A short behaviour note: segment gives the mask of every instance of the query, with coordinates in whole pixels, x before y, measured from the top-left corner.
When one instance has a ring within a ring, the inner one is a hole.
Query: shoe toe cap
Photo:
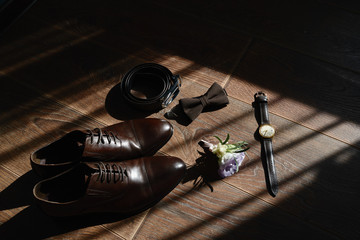
[[[150,185],[154,196],[158,196],[162,198],[174,189],[179,183],[185,175],[186,167],[185,163],[180,159],[176,157],[162,156],[156,156],[151,159],[146,165],[146,169]]]
[[[148,119],[136,122],[134,128],[139,141],[143,152],[146,157],[152,155],[168,142],[171,137],[173,133],[173,127],[168,121],[161,119]]]

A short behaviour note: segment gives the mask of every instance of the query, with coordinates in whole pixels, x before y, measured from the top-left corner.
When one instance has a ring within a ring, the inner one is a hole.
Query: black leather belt
[[[124,99],[133,106],[139,109],[149,111],[158,111],[168,106],[175,98],[178,95],[181,84],[181,79],[179,75],[173,75],[169,69],[161,65],[153,63],[146,63],[137,66],[128,71],[123,78],[121,84],[121,92]]]

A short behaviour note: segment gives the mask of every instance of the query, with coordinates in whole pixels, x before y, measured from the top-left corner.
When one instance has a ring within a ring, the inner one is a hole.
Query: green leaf
[[[230,137],[230,135],[228,133],[227,136],[223,144],[225,144],[229,141]]]
[[[250,147],[245,148],[240,150],[234,151],[237,153],[243,152],[247,151]]]
[[[248,143],[245,141],[240,141],[234,144],[227,144],[230,138],[230,136],[228,133],[227,136],[225,140],[223,141],[217,136],[213,136],[218,139],[218,140],[221,144],[226,146],[226,152],[237,152],[235,153],[243,152],[247,151],[250,147],[248,147]]]
[[[213,136],[218,139],[221,144],[224,144],[221,139],[217,136]]]

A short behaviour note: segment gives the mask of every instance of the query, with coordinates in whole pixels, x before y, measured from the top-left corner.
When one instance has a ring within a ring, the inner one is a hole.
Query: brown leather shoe
[[[43,177],[49,177],[60,173],[70,168],[81,161],[106,161],[114,159],[121,160],[131,159],[146,156],[150,156],[157,152],[171,137],[173,133],[173,127],[168,121],[154,118],[146,118],[144,119],[130,120],[103,128],[101,129],[97,128],[93,130],[81,131],[77,130],[69,133],[60,139],[38,150],[31,154],[30,159],[31,165],[34,171]]]
[[[52,216],[68,216],[79,215],[87,213],[121,213],[126,215],[144,210],[159,201],[175,188],[184,176],[186,169],[184,162],[180,158],[165,156],[152,156],[118,162],[93,162],[81,163],[66,171],[58,175],[40,182],[34,186],[33,193],[37,202],[46,213]]]

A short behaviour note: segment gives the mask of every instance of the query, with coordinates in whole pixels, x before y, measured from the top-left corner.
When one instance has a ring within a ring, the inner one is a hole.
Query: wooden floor
[[[172,1],[159,0],[141,1],[40,0],[4,33],[0,40],[0,134],[0,239],[7,239],[309,239],[359,239],[360,164],[360,1],[323,0],[295,1],[276,0]],[[128,219],[118,215],[114,218],[82,217],[59,219],[48,217],[33,202],[32,189],[39,179],[31,170],[29,159],[30,153],[72,130],[107,126],[133,117],[117,108],[110,96],[126,71],[139,63],[154,62],[168,67],[173,73],[182,75],[183,83],[179,96],[169,107],[151,116],[161,118],[183,98],[202,95],[214,81],[226,88],[230,101],[228,106],[218,111],[203,113],[193,122],[187,126],[170,119],[176,132],[159,153],[181,157],[190,168],[199,157],[197,141],[216,135],[224,138],[228,132],[233,140],[247,140],[252,146],[238,174],[223,180],[210,183],[213,190],[206,185],[195,188],[192,179],[180,185],[152,208]],[[270,120],[279,130],[274,139],[275,162],[279,180],[279,194],[274,198],[267,192],[263,168],[260,158],[260,144],[253,137],[257,127],[252,106],[253,94],[260,89],[269,95]]]

